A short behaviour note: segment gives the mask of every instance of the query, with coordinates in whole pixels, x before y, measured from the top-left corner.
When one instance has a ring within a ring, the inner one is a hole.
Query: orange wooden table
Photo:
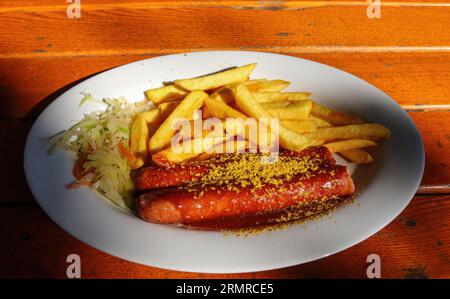
[[[67,265],[66,258],[69,253],[79,253],[82,263],[82,278],[252,278],[351,277],[366,277],[366,256],[376,252],[382,258],[382,276],[386,278],[420,277],[441,278],[450,276],[450,73],[450,0],[381,1],[381,18],[368,19],[366,1],[261,1],[239,0],[230,1],[86,0],[81,1],[81,19],[68,19],[66,0],[1,0],[0,5],[0,148],[3,166],[0,178],[0,227],[2,242],[0,249],[0,277],[40,277],[65,278]],[[308,264],[271,271],[230,275],[216,275],[176,272],[139,265],[116,258],[85,245],[63,231],[51,221],[37,205],[25,182],[22,163],[24,142],[29,128],[39,112],[51,101],[79,79],[122,64],[163,54],[215,49],[270,51],[301,57],[328,64],[352,73],[375,85],[390,95],[409,112],[422,134],[426,149],[426,168],[421,189],[401,215],[385,228],[367,240],[338,254]]]

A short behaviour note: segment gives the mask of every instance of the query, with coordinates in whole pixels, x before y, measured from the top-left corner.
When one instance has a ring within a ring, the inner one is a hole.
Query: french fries
[[[310,114],[308,118],[309,120],[313,121],[316,125],[316,126],[320,128],[323,127],[331,127],[332,125],[328,122],[322,119],[317,117]]]
[[[317,129],[317,125],[311,120],[281,120],[280,122],[283,126],[296,132],[302,134],[302,133],[313,132]]]
[[[261,103],[261,105],[272,117],[276,117],[282,120],[307,120],[311,110],[312,106],[312,102],[308,100],[303,101],[295,102],[294,103],[288,102],[288,105],[282,106],[285,102],[279,102]]]
[[[164,149],[170,145],[173,134],[172,127],[175,123],[172,123],[178,119],[186,118],[185,119],[191,118],[196,110],[202,107],[204,103],[208,96],[204,91],[196,90],[189,93],[174,110],[161,125],[154,134],[151,138],[149,142],[149,152],[154,153]]]
[[[205,100],[205,104],[208,109],[212,115],[213,116],[221,119],[232,118],[240,118],[244,119],[248,117],[244,114],[236,110],[230,106],[223,102],[214,100],[212,98],[208,98]]]
[[[260,120],[263,118],[269,119],[271,116],[254,98],[248,88],[245,85],[241,84],[236,87],[235,91],[235,95],[236,103],[241,110],[251,117]],[[279,135],[279,142],[282,147],[294,151],[303,149],[308,146],[314,145],[318,143],[318,140],[316,140],[297,133],[287,128],[280,124],[278,133]]]
[[[358,124],[342,126],[334,127],[330,127],[320,128],[315,131],[316,132],[304,134],[308,137],[323,140],[324,142],[347,139],[366,139],[381,140],[389,138],[390,134],[390,131],[382,125],[372,123],[374,124]]]
[[[332,153],[345,151],[349,150],[375,146],[377,145],[377,143],[371,140],[363,139],[346,139],[348,140],[343,140],[324,144],[324,146],[328,148]]]
[[[168,103],[164,103],[155,109],[137,114],[132,123],[130,130],[130,153],[133,157],[130,167],[134,169],[142,167],[147,159],[149,153],[148,144],[150,138],[156,131],[161,124],[180,102],[170,102]]]
[[[219,144],[223,144],[225,137],[215,137],[211,138],[207,137],[200,137],[184,142],[179,145],[173,146],[153,154],[152,158],[155,163],[161,166],[166,166],[183,162],[188,161],[213,148]]]
[[[253,92],[253,96],[255,97],[256,101],[260,103],[275,102],[296,101],[307,100],[311,94],[307,92],[287,92],[283,93],[279,92]]]
[[[287,150],[299,151],[309,146],[323,145],[334,153],[338,153],[347,160],[359,164],[372,163],[373,157],[362,148],[375,146],[381,141],[390,137],[390,131],[382,125],[373,123],[364,123],[360,117],[339,112],[312,101],[310,92],[280,92],[291,84],[285,80],[248,79],[257,64],[251,64],[196,78],[175,80],[174,84],[145,91],[146,98],[158,108],[137,114],[131,125],[130,146],[131,159],[130,163],[132,170],[143,166],[151,155],[154,162],[160,165],[168,165],[193,160],[200,161],[230,149],[234,152],[264,150],[279,142],[280,147]],[[175,120],[185,120],[189,125],[187,131],[176,126]],[[193,124],[197,120],[202,120],[202,128],[193,130]],[[181,143],[176,146],[172,144],[175,137],[181,137]]]
[[[229,152],[228,150],[230,147],[233,148],[233,153],[241,153],[245,151],[248,147],[249,142],[246,140],[234,140],[234,138],[232,139],[227,141],[223,143],[220,143],[209,150],[199,155],[192,160],[199,161],[201,161],[206,160],[210,158],[219,153]]]
[[[196,78],[188,79],[175,80],[174,83],[177,86],[190,91],[197,90],[208,90],[220,87],[225,85],[232,84],[238,82],[246,81],[255,67],[256,67],[256,63],[235,68],[221,72],[209,75]]]
[[[253,82],[250,84],[246,84],[250,92],[278,92],[286,88],[290,85],[290,82],[282,80],[262,80],[264,81],[257,82]]]
[[[188,93],[189,92],[177,86],[173,85],[169,85],[162,87],[148,90],[144,92],[145,95],[147,99],[151,101],[155,106],[157,106],[162,103],[172,101],[178,101],[184,99],[184,98]]]
[[[317,103],[313,102],[311,113],[314,116],[316,116],[334,125],[340,126],[338,125],[359,124],[364,122],[360,117],[348,115],[340,112],[335,111]]]
[[[234,102],[234,94],[233,89],[240,83],[233,83],[235,84],[230,84],[222,87],[217,90],[211,94],[211,99],[224,102],[230,105],[230,104]],[[256,79],[252,80],[249,80],[241,83],[248,86],[251,85],[255,85],[255,86],[261,82],[266,81],[268,81],[265,79]]]
[[[373,162],[373,158],[369,153],[362,149],[350,149],[343,151],[339,152],[339,154],[347,160],[358,164],[366,164],[371,163]]]

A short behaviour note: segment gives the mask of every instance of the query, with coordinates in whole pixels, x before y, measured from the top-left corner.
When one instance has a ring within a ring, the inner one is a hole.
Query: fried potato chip
[[[221,101],[226,103],[229,105],[233,103],[234,101],[234,94],[233,90],[237,85],[241,83],[246,85],[248,86],[249,85],[256,84],[260,82],[266,81],[266,79],[252,79],[254,80],[249,80],[232,84],[227,85],[220,88],[216,91],[211,94],[210,98],[217,101]]]
[[[333,125],[328,122],[320,118],[310,114],[308,117],[308,119],[314,122],[318,128],[325,127],[330,127]]]
[[[212,116],[222,119],[231,118],[243,118],[243,119],[247,118],[247,116],[233,108],[224,102],[214,100],[210,98],[209,98],[205,100],[205,105],[208,109]]]
[[[282,80],[266,80],[258,82],[254,82],[250,84],[246,84],[250,92],[278,92],[286,88],[290,85],[290,82]]]
[[[320,118],[336,126],[352,124],[359,124],[364,122],[360,117],[356,116],[348,115],[344,113],[338,112],[317,103],[313,102],[311,113],[312,115]]]
[[[334,127],[329,127],[319,128],[314,132],[304,134],[308,137],[315,139],[320,139],[325,142],[338,140],[349,139],[367,139],[380,140],[389,138],[390,132],[387,128],[379,124],[373,123],[365,124],[358,124],[342,126]]]
[[[276,117],[282,120],[307,120],[312,108],[312,102],[309,100],[303,100],[305,101],[293,102],[287,102],[289,104],[285,105],[286,102],[278,102],[263,103],[259,104],[273,117]]]
[[[312,93],[304,92],[287,92],[283,93],[279,92],[253,92],[253,96],[255,97],[256,101],[260,103],[275,102],[280,102],[291,101],[293,102],[298,101],[307,100],[311,94]]]
[[[203,153],[193,159],[193,160],[197,161],[201,161],[209,159],[216,155],[216,154],[225,153],[225,152],[230,153],[227,149],[232,148],[233,148],[233,153],[241,153],[245,151],[248,147],[249,142],[246,140],[235,140],[233,139],[217,145],[206,152]]]
[[[155,109],[139,113],[135,117],[130,128],[130,153],[133,157],[130,166],[133,170],[142,167],[145,163],[149,154],[148,145],[150,137],[153,135],[164,120],[175,108],[180,102],[170,102],[168,103],[164,103]]]
[[[148,144],[149,136],[148,127],[147,123],[144,118],[138,116],[134,118],[131,126],[130,139],[130,153],[135,158],[130,161],[130,168],[135,169],[142,167],[144,164],[148,155]],[[154,114],[158,113],[156,108],[155,110]]]
[[[208,90],[220,87],[226,85],[244,81],[246,81],[253,70],[257,64],[255,63],[235,68],[205,76],[195,78],[175,80],[174,83],[175,85],[187,90]]]
[[[150,153],[154,153],[162,150],[170,145],[173,134],[172,126],[175,124],[173,122],[179,119],[188,119],[193,117],[195,111],[201,108],[208,96],[204,91],[196,90],[189,93],[165,120],[160,126],[155,133],[150,139],[149,144],[149,149]]]
[[[373,161],[373,157],[366,151],[362,149],[349,149],[351,150],[347,150],[339,152],[339,154],[347,160],[358,164],[365,164],[372,163]]]
[[[309,132],[313,132],[318,129],[317,128],[316,124],[311,120],[281,120],[280,122],[283,126],[292,130],[300,134]]]
[[[202,137],[200,138],[192,139],[175,146],[173,146],[153,154],[152,159],[157,165],[162,166],[167,166],[173,164],[181,163],[190,160],[211,149],[212,148],[224,143],[225,137],[204,138]]]
[[[363,139],[346,139],[348,140],[343,140],[324,144],[324,146],[328,148],[332,153],[345,151],[347,150],[363,148],[368,147],[375,146],[378,144],[377,143],[371,140]]]
[[[235,95],[236,103],[240,108],[243,111],[248,115],[258,120],[264,118],[269,119],[273,116],[263,108],[255,99],[249,90],[245,85],[241,84],[236,87],[235,91]],[[314,138],[307,137],[292,130],[287,128],[280,124],[279,127],[279,132],[273,132],[273,134],[278,134],[279,140],[279,144],[284,148],[290,150],[298,151],[312,145],[316,145],[319,141]]]
[[[157,106],[162,103],[172,101],[178,101],[184,99],[184,98],[189,92],[177,86],[173,85],[169,85],[167,86],[161,87],[145,91],[144,93],[147,99],[151,101],[155,106]]]

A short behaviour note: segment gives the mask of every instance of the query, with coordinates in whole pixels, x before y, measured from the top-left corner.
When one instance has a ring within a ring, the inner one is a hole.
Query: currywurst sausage
[[[170,224],[181,223],[191,223],[241,215],[260,213],[282,209],[298,205],[306,205],[312,202],[323,201],[332,198],[342,197],[352,194],[355,190],[354,184],[346,167],[328,164],[324,167],[312,170],[306,174],[296,174],[287,181],[272,181],[275,183],[266,183],[256,187],[251,185],[235,187],[237,185],[223,185],[216,187],[206,187],[199,185],[188,188],[171,188],[153,191],[140,195],[136,201],[136,209],[139,217],[149,222]]]
[[[136,190],[140,192],[161,188],[185,185],[185,184],[198,180],[209,171],[221,164],[229,163],[235,161],[241,157],[238,155],[225,155],[227,154],[218,156],[209,160],[186,162],[165,167],[155,166],[149,166],[141,169],[136,176],[134,180]],[[280,160],[287,159],[289,158],[298,160],[307,157],[315,155],[324,163],[331,164],[336,164],[329,150],[325,147],[315,147],[313,148],[308,148],[300,152],[287,151],[283,151],[279,153]]]

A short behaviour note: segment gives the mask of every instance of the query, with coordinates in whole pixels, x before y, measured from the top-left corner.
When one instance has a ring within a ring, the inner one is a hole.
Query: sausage
[[[224,163],[223,160],[217,157],[203,161],[195,161],[172,165],[167,167],[151,166],[142,168],[134,178],[135,187],[137,191],[141,192],[154,189],[185,185],[185,184],[196,180],[209,171],[211,167],[220,163]],[[279,154],[281,158],[286,157],[297,159],[307,156],[311,156],[315,155],[325,163],[332,165],[334,165],[335,161],[330,151],[325,147],[311,147],[299,152],[287,151],[283,151]],[[233,156],[229,155],[231,160]]]
[[[141,169],[134,179],[135,187],[137,191],[143,191],[174,186],[179,186],[191,181],[207,173],[209,169],[208,164],[194,163],[190,163],[188,164],[180,164],[165,168],[155,166],[151,166]]]
[[[140,195],[135,202],[137,215],[146,221],[154,223],[174,224],[181,223],[187,224],[218,219],[225,217],[263,213],[299,205],[307,205],[314,202],[346,196],[352,194],[355,190],[354,184],[346,167],[338,165],[327,165],[307,177],[298,175],[280,185],[266,184],[256,190],[250,186],[234,189],[230,189],[225,186],[204,189],[200,186],[189,190],[185,188],[173,188],[153,191]]]

